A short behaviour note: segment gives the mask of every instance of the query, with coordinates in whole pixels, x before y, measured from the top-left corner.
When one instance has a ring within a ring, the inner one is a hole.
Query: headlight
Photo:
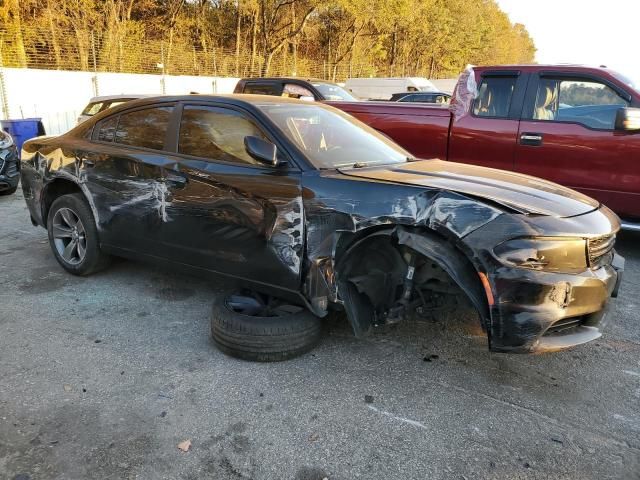
[[[13,140],[11,136],[7,133],[3,131],[0,130],[0,148],[7,148],[13,145]]]
[[[587,250],[586,241],[582,239],[569,238],[535,237],[533,238],[520,238],[506,241],[494,248],[495,255],[504,263],[523,268],[552,272],[573,273],[584,271],[587,267]]]

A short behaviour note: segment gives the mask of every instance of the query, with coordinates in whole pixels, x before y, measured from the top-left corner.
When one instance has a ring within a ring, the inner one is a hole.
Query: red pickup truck
[[[625,219],[624,227],[640,230],[640,87],[622,75],[609,69],[578,66],[515,65],[509,66],[469,68],[460,76],[450,107],[382,102],[327,102],[350,114],[390,137],[418,158],[438,158],[520,172],[554,181],[582,192],[604,203]]]

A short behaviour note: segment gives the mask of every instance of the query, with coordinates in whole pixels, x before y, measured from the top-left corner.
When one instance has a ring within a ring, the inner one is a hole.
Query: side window
[[[484,77],[480,86],[478,96],[475,101],[473,109],[474,115],[481,117],[488,117],[507,118],[509,115],[510,106],[517,79],[517,77],[499,76],[501,77]]]
[[[613,130],[618,109],[628,105],[627,101],[621,97],[612,89],[606,85],[596,81],[568,79],[554,79],[542,78],[539,84],[533,116],[534,120],[551,120],[562,122],[580,123],[590,128]]]
[[[302,86],[294,84],[285,84],[282,95],[284,97],[294,98],[298,99],[304,96],[313,98],[314,96],[312,92],[306,88]]]
[[[96,140],[100,141],[109,142],[113,142],[116,128],[118,121],[118,116],[116,115],[105,119],[100,121],[96,126],[97,131]]]
[[[255,124],[236,111],[221,108],[191,105],[193,106],[184,106],[180,127],[178,146],[179,153],[228,162],[265,166],[248,155],[245,148],[244,141],[245,136],[257,136],[261,138],[266,138]]]
[[[103,105],[103,102],[97,102],[93,103],[89,103],[82,112],[82,115],[86,115],[90,116],[94,115],[100,111]]]
[[[271,95],[279,96],[282,92],[282,88],[278,88],[277,84],[263,84],[249,83],[245,85],[243,93],[248,94]]]
[[[170,114],[174,107],[155,107],[131,112],[121,113],[120,118],[115,135],[115,142],[121,144],[158,150],[163,150]]]

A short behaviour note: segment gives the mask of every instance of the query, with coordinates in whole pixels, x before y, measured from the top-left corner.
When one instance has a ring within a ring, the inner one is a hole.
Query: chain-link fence
[[[122,35],[115,33],[92,31],[61,31],[55,28],[40,28],[30,27],[15,31],[0,27],[0,65],[5,67],[102,72],[244,77],[255,76],[296,76],[321,78],[336,81],[343,81],[349,77],[368,76],[376,72],[371,64],[357,63],[344,59],[337,63],[318,58],[314,58],[288,44],[282,48],[268,60],[258,49],[244,48],[237,52],[233,49],[190,45],[183,41],[154,40],[142,35]]]

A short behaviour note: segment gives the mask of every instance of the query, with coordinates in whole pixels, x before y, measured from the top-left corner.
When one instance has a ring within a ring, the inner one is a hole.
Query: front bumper
[[[561,350],[594,340],[600,337],[611,305],[610,298],[616,298],[624,268],[624,258],[614,252],[613,262],[594,270],[589,269],[579,274],[559,274],[512,268],[496,276],[496,289],[500,294],[491,310],[490,347],[491,351],[517,353],[539,353]]]
[[[20,164],[17,149],[14,144],[8,148],[0,150],[0,192],[15,188],[18,184],[20,177]]]

